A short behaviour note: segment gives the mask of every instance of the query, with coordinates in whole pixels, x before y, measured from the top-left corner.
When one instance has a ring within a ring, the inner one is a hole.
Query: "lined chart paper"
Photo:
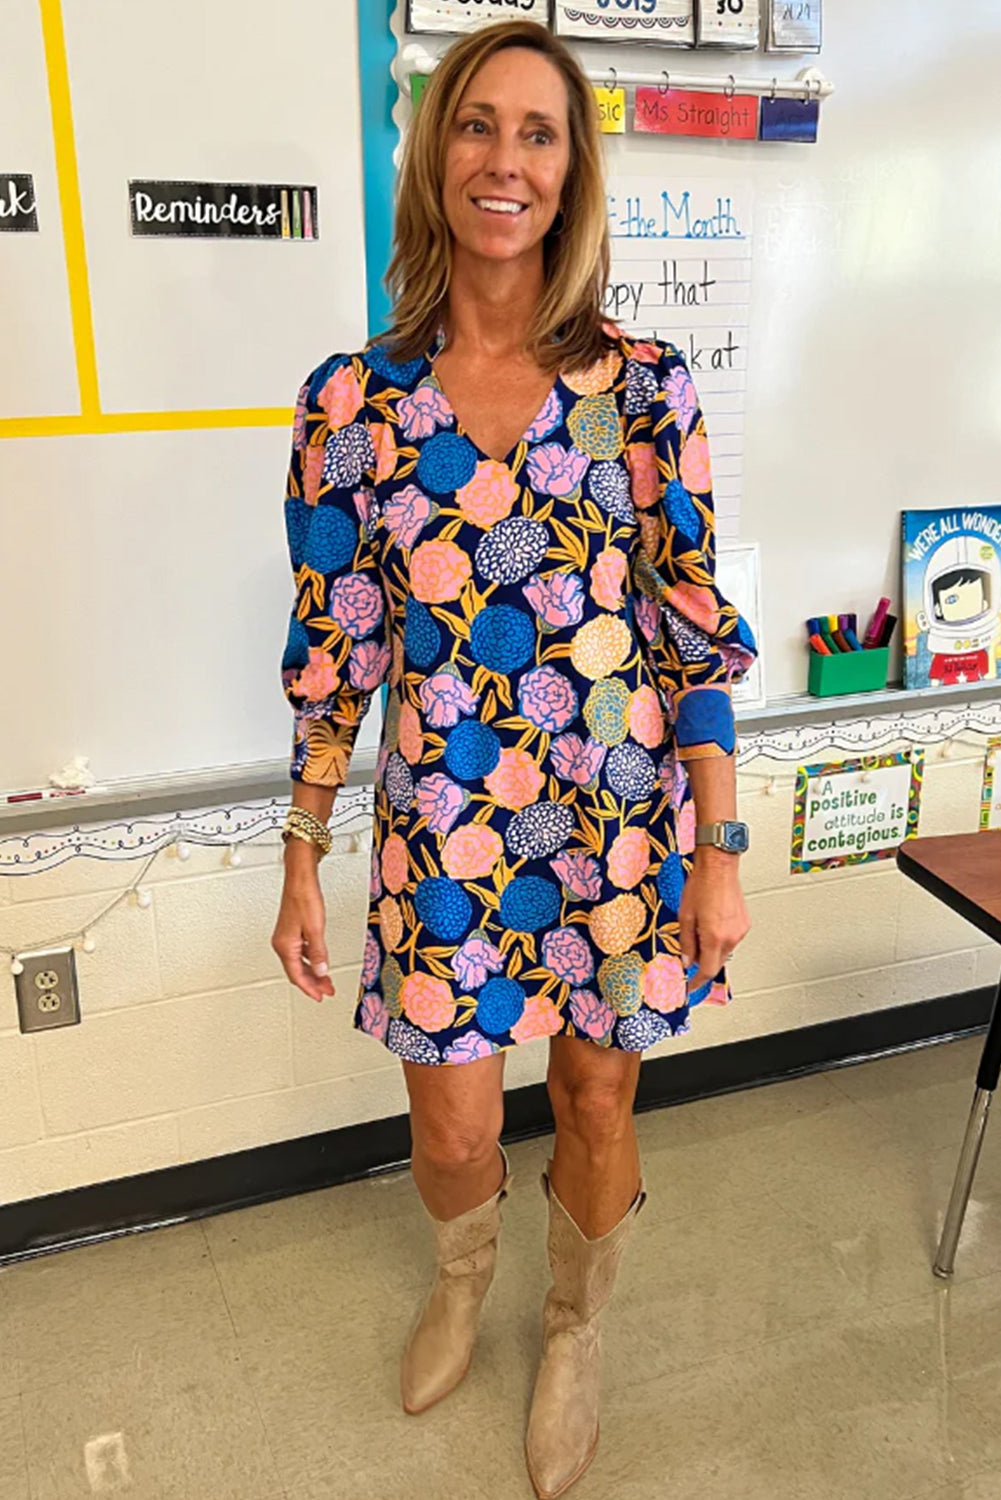
[[[608,207],[612,249],[611,277],[605,298],[608,315],[631,335],[663,339],[674,343],[684,355],[699,394],[710,445],[718,542],[737,540],[742,486],[751,264],[751,197],[748,190],[705,181],[666,184],[660,177],[613,177],[608,183]]]

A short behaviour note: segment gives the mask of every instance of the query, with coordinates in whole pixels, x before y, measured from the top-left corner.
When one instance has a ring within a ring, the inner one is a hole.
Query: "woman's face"
[[[473,255],[496,261],[508,261],[524,256],[540,244],[558,212],[570,154],[567,89],[560,72],[550,60],[530,48],[508,48],[492,55],[472,78],[456,112],[447,147],[443,194],[443,208],[455,242]]]

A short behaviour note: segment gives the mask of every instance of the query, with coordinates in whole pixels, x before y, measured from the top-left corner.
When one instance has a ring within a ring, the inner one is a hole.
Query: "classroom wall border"
[[[176,1222],[184,1222],[343,1183],[404,1166],[410,1158],[409,1117],[400,1115],[0,1206],[0,1265]],[[981,988],[680,1054],[648,1059],[641,1068],[636,1107],[640,1112],[774,1082],[983,1032],[989,1023],[995,996],[994,987]],[[548,1134],[554,1128],[546,1086],[542,1082],[505,1093],[505,1141]]]

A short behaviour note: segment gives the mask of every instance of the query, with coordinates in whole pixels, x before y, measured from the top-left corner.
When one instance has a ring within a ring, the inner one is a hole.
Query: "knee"
[[[618,1142],[630,1130],[634,1091],[631,1081],[614,1077],[589,1076],[567,1078],[551,1071],[547,1079],[547,1087],[555,1119],[560,1128],[587,1140],[593,1145]]]
[[[438,1174],[463,1174],[484,1164],[496,1153],[503,1122],[501,1118],[463,1122],[445,1119],[425,1123],[414,1131],[413,1145]]]

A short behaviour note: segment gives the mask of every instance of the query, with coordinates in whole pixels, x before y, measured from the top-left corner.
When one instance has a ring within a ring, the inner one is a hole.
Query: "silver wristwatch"
[[[741,821],[723,820],[712,823],[696,825],[695,836],[696,846],[709,844],[733,854],[745,853],[749,847],[749,832],[747,824]]]

